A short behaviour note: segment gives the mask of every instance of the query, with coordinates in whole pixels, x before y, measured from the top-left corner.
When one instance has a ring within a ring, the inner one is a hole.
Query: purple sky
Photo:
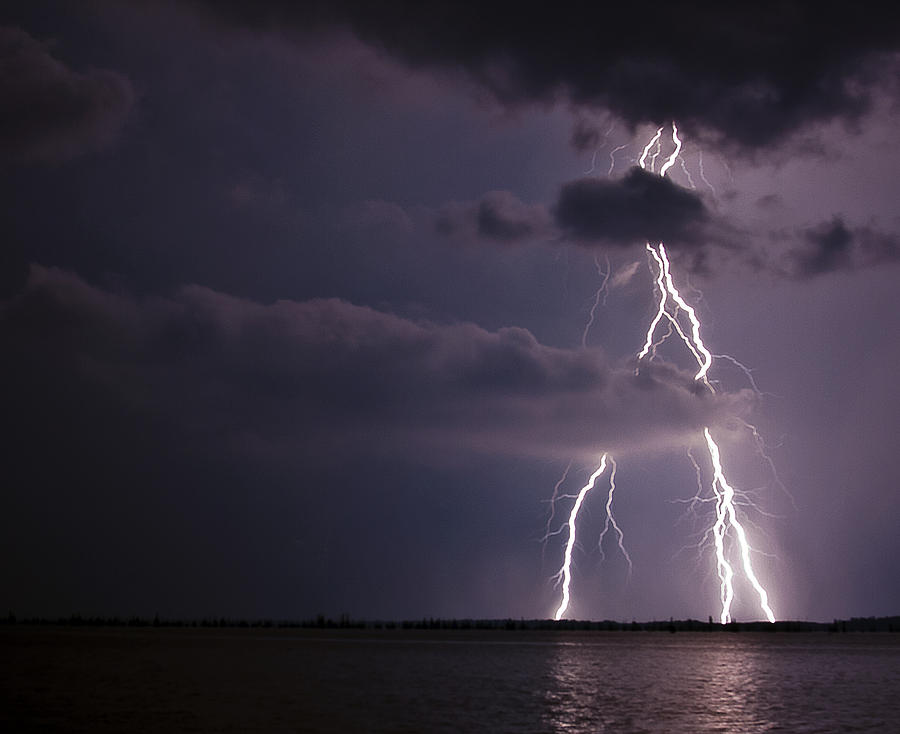
[[[96,614],[189,616],[550,617],[560,600],[552,579],[563,558],[565,531],[542,545],[553,487],[571,460],[566,492],[576,492],[606,450],[618,460],[616,515],[635,565],[631,577],[611,538],[596,546],[604,518],[602,489],[585,502],[576,552],[571,617],[621,620],[718,615],[718,588],[712,551],[694,548],[710,521],[711,506],[683,515],[697,482],[686,449],[699,447],[703,425],[715,431],[732,482],[755,495],[761,512],[745,507],[756,567],[780,619],[894,615],[900,608],[899,391],[893,374],[900,359],[900,217],[897,212],[900,32],[896,18],[779,4],[703,12],[650,2],[640,19],[623,10],[555,8],[538,14],[513,4],[405,4],[249,2],[22,2],[0,9],[0,218],[0,330],[4,359],[5,510],[0,515],[0,607],[24,615]],[[696,389],[688,353],[671,341],[637,377],[633,366],[656,304],[645,239],[668,243],[677,284],[699,311],[707,346],[749,365],[762,396],[725,360],[716,362],[717,395]],[[644,142],[674,118],[685,142],[682,161],[663,179],[635,167]],[[786,492],[780,488],[738,419],[758,425]],[[582,346],[582,334],[608,257],[611,285]],[[751,592],[738,584],[735,618],[760,618]],[[552,528],[564,521],[571,499],[559,504]]]

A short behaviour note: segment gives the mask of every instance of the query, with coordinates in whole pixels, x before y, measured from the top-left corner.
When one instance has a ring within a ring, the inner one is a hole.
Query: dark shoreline
[[[183,619],[101,616],[86,617],[76,614],[66,617],[17,619],[13,613],[0,619],[0,626],[137,628],[198,628],[372,630],[519,631],[660,632],[818,632],[844,633],[851,632],[900,632],[900,616],[836,619],[829,623],[799,620],[731,622],[727,624],[692,619],[636,622],[533,619],[458,619],[426,618],[415,620],[355,620],[344,614],[337,621],[320,615],[313,619],[295,620],[217,618]]]

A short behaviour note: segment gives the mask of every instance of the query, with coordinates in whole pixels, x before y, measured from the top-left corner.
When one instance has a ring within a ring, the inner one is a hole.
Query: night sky
[[[403,2],[62,2],[23,0],[0,8],[0,333],[3,410],[0,608],[20,615],[132,615],[306,618],[551,617],[560,599],[553,580],[562,560],[566,530],[543,541],[554,486],[570,465],[562,494],[577,492],[606,450],[619,462],[614,509],[634,564],[631,576],[611,534],[597,547],[605,516],[603,488],[585,501],[576,551],[570,617],[623,620],[718,616],[718,581],[710,546],[698,547],[714,511],[709,502],[684,515],[698,482],[686,449],[702,460],[702,427],[717,434],[729,478],[756,502],[743,507],[757,571],[781,620],[886,615],[900,612],[900,390],[895,376],[900,358],[900,216],[898,212],[900,29],[896,13],[795,3],[551,4]],[[658,303],[644,242],[666,242],[676,282],[700,315],[706,345],[747,365],[760,392],[726,359],[715,362],[716,395],[694,384],[691,355],[673,339],[636,375],[634,361]],[[670,151],[673,120],[684,142],[682,160],[663,178],[635,167],[644,144],[664,125],[662,157]],[[739,583],[734,617],[761,618],[751,591]],[[776,477],[743,423],[758,426]],[[549,528],[559,530],[573,501],[561,499]],[[608,286],[585,333],[606,268]]]

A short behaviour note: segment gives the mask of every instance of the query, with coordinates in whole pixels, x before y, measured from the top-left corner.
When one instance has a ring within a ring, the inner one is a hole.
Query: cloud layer
[[[51,55],[46,46],[19,28],[0,26],[0,97],[3,101],[3,113],[0,117],[0,153],[13,158],[51,160],[68,158],[106,146],[117,136],[134,103],[134,92],[128,79],[114,71],[94,70],[81,73],[72,70]]]
[[[620,247],[631,246],[637,241],[664,241],[669,244],[695,246],[703,243],[703,229],[710,217],[701,199],[691,191],[678,187],[669,180],[634,167],[622,179],[612,180],[586,177],[563,185],[555,210],[556,223],[567,236],[583,243],[599,242]]]
[[[478,202],[464,203],[454,202],[443,205],[434,218],[435,229],[441,234],[465,240],[486,240],[501,244],[512,244],[537,238],[551,236],[550,217],[545,207],[539,204],[526,204],[509,191],[489,191]]]
[[[34,266],[25,290],[0,311],[6,352],[37,363],[58,365],[138,412],[171,418],[193,431],[315,452],[360,449],[402,452],[412,447],[439,449],[444,455],[472,451],[538,456],[593,457],[598,451],[669,445],[749,408],[747,394],[714,396],[673,367],[651,365],[636,376],[633,368],[611,366],[595,350],[561,350],[540,344],[525,329],[505,328],[492,333],[472,324],[439,325],[420,323],[335,299],[262,304],[188,285],[172,298],[141,301],[94,288],[68,272]]]
[[[649,2],[640,6],[572,3],[555,4],[552,9],[503,1],[469,6],[439,2],[367,4],[353,1],[298,3],[277,0],[252,3],[232,1],[202,4],[231,22],[250,27],[283,29],[348,26],[362,39],[414,67],[463,70],[504,104],[513,106],[566,97],[577,104],[607,108],[631,124],[677,119],[695,139],[704,130],[747,149],[777,143],[804,126],[839,118],[853,120],[870,105],[869,84],[878,79],[891,80],[900,43],[900,22],[886,5],[848,14],[845,8],[804,2],[735,4]]]
[[[808,278],[832,272],[876,265],[900,259],[900,238],[867,226],[849,227],[840,216],[808,229],[800,237],[801,244],[793,248],[789,256],[789,270],[796,278]]]
[[[436,214],[434,221],[438,233],[466,241],[478,240],[502,244],[512,244],[537,240],[575,243],[585,247],[630,248],[648,241],[663,241],[672,248],[699,251],[709,246],[730,246],[731,238],[724,223],[710,212],[701,198],[694,192],[676,185],[667,178],[633,167],[622,177],[614,179],[587,177],[564,183],[551,210],[540,204],[526,204],[509,191],[490,191],[477,202],[445,204]]]

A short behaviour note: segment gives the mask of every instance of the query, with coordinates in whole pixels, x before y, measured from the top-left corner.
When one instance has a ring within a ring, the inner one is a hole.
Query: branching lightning
[[[555,531],[551,530],[556,511],[556,504],[560,496],[559,492],[561,487],[566,480],[572,464],[570,460],[560,478],[555,485],[549,502],[550,506],[550,512],[547,520],[545,533],[542,540],[543,544],[542,551],[542,561],[544,556],[543,555],[546,549],[546,541],[551,537],[561,532],[562,528]]]
[[[597,308],[602,304],[605,305],[608,294],[608,286],[611,273],[611,264],[607,255],[604,270],[600,264],[599,259],[595,256],[594,260],[598,274],[601,278],[601,283],[596,292],[592,306],[589,312],[589,318],[583,331],[581,340],[582,348],[586,348],[587,337],[591,327],[594,322]]]
[[[614,128],[614,123],[610,123],[609,127],[603,135],[602,139],[596,147],[592,156],[591,167],[583,173],[587,175],[593,172],[596,167],[596,160],[599,153],[606,145],[610,135]]]
[[[576,522],[578,513],[588,492],[593,488],[598,477],[603,474],[606,468],[607,455],[603,454],[598,467],[578,494],[570,515],[568,523],[568,537],[565,552],[563,565],[560,572],[562,580],[562,600],[555,614],[555,619],[560,620],[568,607],[570,598],[571,570],[572,552],[575,544],[576,532]]]
[[[700,337],[700,323],[693,308],[685,302],[674,285],[670,270],[669,261],[664,246],[661,242],[655,251],[648,242],[646,248],[652,253],[664,272],[666,288],[672,298],[687,315],[692,327],[692,337],[689,341],[679,327],[677,329],[683,340],[691,349],[698,362],[699,369],[693,379],[707,382],[706,375],[712,363],[712,356],[703,343]],[[677,322],[674,315],[669,317],[674,326]]]
[[[718,197],[717,191],[710,181],[708,179],[705,174],[703,163],[702,151],[700,151],[698,155],[698,163],[699,175],[701,179],[707,186],[710,190],[714,197]]]
[[[660,294],[660,299],[657,311],[648,329],[644,346],[637,356],[638,362],[654,350],[653,336],[659,323],[667,312],[666,307],[667,296],[668,292],[664,280],[664,273],[662,261],[657,253],[648,244],[647,248],[657,261],[659,268],[657,278],[657,288]]]
[[[750,554],[750,549],[743,526],[738,520],[734,502],[734,491],[725,478],[721,465],[719,449],[712,437],[707,426],[704,432],[714,469],[716,493],[722,498],[717,508],[717,514],[721,515],[728,513],[728,524],[735,529],[737,533],[744,572],[759,595],[760,599],[760,605],[765,613],[769,622],[775,622],[774,614],[768,603],[768,597],[767,593],[758,580],[753,570]],[[730,621],[730,603],[733,598],[733,590],[730,583],[732,572],[726,561],[720,559],[720,563],[726,566],[729,574],[727,588],[723,592],[727,592],[727,604],[723,603],[721,618],[723,624]],[[717,538],[717,554],[719,542]]]
[[[633,570],[633,565],[632,560],[624,544],[624,534],[615,519],[612,509],[612,504],[616,487],[615,478],[617,467],[615,460],[610,456],[608,456],[611,467],[609,483],[609,490],[605,507],[606,515],[603,529],[599,536],[598,545],[600,549],[601,559],[604,557],[602,546],[603,540],[611,526],[614,529],[617,537],[617,542],[619,549],[627,562],[629,570],[629,578]]]
[[[643,150],[642,154],[638,160],[638,164],[642,169],[646,169],[646,163],[648,155],[653,145],[659,142],[664,127],[660,127],[654,136],[646,145]],[[651,160],[651,171],[656,155],[655,153]]]
[[[677,127],[673,122],[672,131],[672,136],[675,147],[672,153],[660,170],[659,175],[663,178],[666,173],[675,163],[678,159],[682,148],[682,141],[678,138],[677,131]]]
[[[607,174],[609,176],[611,176],[614,170],[616,161],[615,159],[615,155],[618,151],[622,150],[627,147],[627,144],[623,144],[612,149],[609,154],[610,161],[610,165]]]
[[[731,607],[734,597],[733,581],[734,571],[726,556],[725,540],[729,527],[734,529],[740,551],[744,573],[759,595],[761,608],[770,622],[774,622],[775,617],[768,603],[768,597],[752,569],[751,551],[744,528],[737,516],[734,490],[725,478],[718,446],[713,439],[709,427],[704,427],[704,433],[714,472],[713,489],[716,499],[716,521],[712,531],[715,548],[722,606],[720,621],[724,624],[731,620]],[[691,325],[691,334],[689,338],[682,329],[677,330],[683,342],[690,347],[699,368],[694,378],[713,390],[706,376],[712,363],[712,356],[700,337],[700,323],[693,308],[684,301],[674,284],[666,251],[662,243],[655,247],[647,243],[646,247],[653,255],[659,267],[666,290],[681,311],[687,315]],[[652,343],[652,335],[660,318],[656,318],[648,331],[647,343]],[[646,348],[639,355],[640,360],[647,352]],[[665,301],[661,298],[661,309],[665,309]],[[676,321],[676,315],[671,315],[672,323]]]
[[[715,523],[704,533],[702,543],[711,538],[714,547],[721,605],[720,620],[723,625],[732,620],[731,609],[735,596],[734,583],[735,567],[729,559],[729,549],[736,545],[742,572],[759,597],[759,605],[769,622],[775,621],[768,595],[753,569],[751,548],[744,525],[738,515],[739,495],[725,477],[720,450],[708,426],[703,428],[703,435],[712,470],[711,497],[704,497],[703,469],[689,449],[688,456],[696,471],[698,486],[696,494],[687,501],[692,509],[700,503],[715,503]],[[675,333],[698,363],[694,379],[712,392],[717,391],[707,376],[715,358],[728,360],[744,373],[756,395],[761,394],[749,368],[728,355],[712,355],[701,338],[701,323],[693,306],[686,302],[675,285],[667,252],[663,242],[656,245],[646,242],[646,250],[656,276],[655,287],[658,297],[656,312],[649,325],[642,347],[636,356],[638,373],[643,362],[655,359],[657,347]],[[554,618],[558,620],[567,612],[570,600],[572,552],[575,544],[577,517],[587,495],[610,464],[611,470],[606,505],[606,519],[600,538],[600,544],[611,527],[616,531],[618,546],[626,560],[631,574],[632,560],[624,545],[624,534],[612,515],[616,466],[613,458],[604,452],[598,467],[576,497],[567,522],[568,536],[563,564],[557,576],[562,582],[562,599]],[[638,165],[643,169],[652,171],[661,152],[664,127],[660,127],[642,150]],[[687,173],[681,154],[683,145],[674,122],[672,128],[673,149],[660,168],[659,175],[664,176],[680,159],[683,170]],[[610,277],[609,262],[605,270],[597,269],[603,280],[597,292],[582,339],[583,346]],[[744,422],[757,444],[757,451],[769,467],[776,483],[787,493],[755,427]],[[554,502],[559,496],[559,491],[569,468],[554,488]],[[665,333],[657,339],[657,329],[665,318],[667,326]],[[705,177],[700,157],[700,178],[716,193]],[[744,504],[753,504],[745,492]],[[683,315],[688,323],[683,327],[680,319]]]
[[[687,167],[687,166],[683,158],[680,158],[679,162],[682,170],[691,189],[695,191],[696,187],[693,178]]]

